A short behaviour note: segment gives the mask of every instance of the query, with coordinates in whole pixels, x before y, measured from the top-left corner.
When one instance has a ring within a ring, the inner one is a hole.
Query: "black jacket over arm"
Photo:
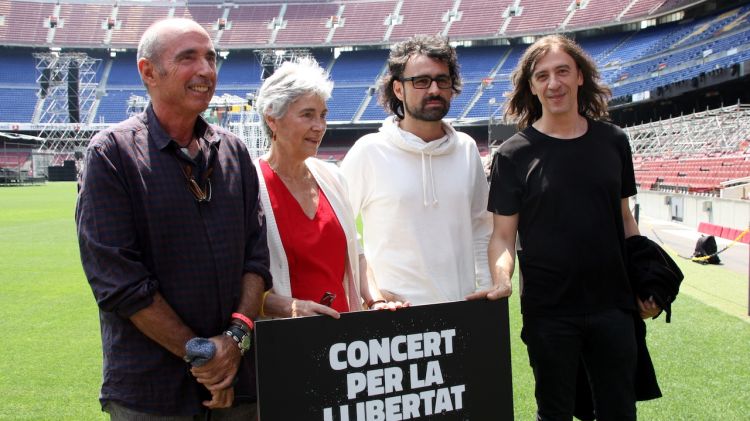
[[[658,244],[644,236],[637,235],[626,238],[626,245],[628,273],[632,287],[636,295],[643,300],[653,297],[655,301],[666,313],[666,321],[670,323],[671,315],[671,304],[675,299],[684,276],[675,262]],[[656,377],[655,371],[646,344],[646,326],[639,314],[633,313],[637,346],[637,362],[635,379],[636,399],[640,401],[658,398],[662,396]],[[583,364],[579,364],[574,415],[581,420],[591,420],[595,419],[591,390]]]

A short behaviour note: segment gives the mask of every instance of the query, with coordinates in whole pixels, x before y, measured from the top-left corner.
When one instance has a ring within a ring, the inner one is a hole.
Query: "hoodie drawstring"
[[[425,156],[424,152],[421,152],[421,161],[422,173],[423,195],[423,206],[426,207],[428,206],[426,194],[426,188],[427,190],[426,183],[426,175],[425,160]]]
[[[429,154],[429,160],[430,180],[432,188],[433,201],[432,205],[433,207],[437,205],[438,203],[435,186],[434,176],[432,164],[432,154]]]
[[[427,198],[427,171],[425,163],[425,152],[421,150],[422,177],[423,187],[423,207],[428,207],[429,206]],[[432,204],[433,207],[438,204],[438,200],[436,194],[432,161],[432,154],[428,154],[429,158],[429,175],[433,199]]]

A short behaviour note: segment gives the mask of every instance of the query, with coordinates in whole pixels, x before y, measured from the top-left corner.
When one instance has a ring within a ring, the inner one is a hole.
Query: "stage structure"
[[[262,49],[254,51],[261,66],[261,81],[272,75],[285,61],[292,61],[299,58],[313,57],[313,56],[309,49],[297,48],[295,49]]]
[[[60,165],[66,160],[74,160],[76,151],[80,154],[86,149],[92,131],[88,126],[93,122],[97,88],[96,73],[102,60],[90,57],[86,53],[72,52],[63,53],[52,51],[33,54],[36,64],[37,76],[36,80],[39,85],[37,109],[38,122],[42,127],[39,134],[44,140],[38,151],[41,160],[49,162],[34,162],[35,168],[42,169],[49,165]]]
[[[268,149],[268,143],[262,133],[260,117],[253,106],[255,95],[251,93],[247,93],[246,98],[226,93],[220,96],[213,97],[208,108],[203,114],[204,118],[210,123],[218,125],[229,130],[241,139],[248,149],[252,158],[254,159],[264,154]],[[127,104],[127,113],[129,117],[144,111],[148,104],[148,98],[131,94]]]
[[[249,93],[244,101],[238,97],[230,98],[225,99],[228,102],[232,100],[231,111],[226,122],[226,126],[245,143],[253,159],[260,157],[271,147],[263,133],[261,125],[261,117],[254,106],[254,94]],[[226,93],[223,97],[230,96]]]
[[[744,104],[737,104],[724,107],[625,128],[630,140],[633,155],[667,157],[695,154],[726,153],[736,152],[740,148],[740,144],[750,139],[750,105]]]

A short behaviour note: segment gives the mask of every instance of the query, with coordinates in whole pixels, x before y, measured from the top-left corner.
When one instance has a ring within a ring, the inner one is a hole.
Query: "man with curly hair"
[[[461,82],[455,49],[442,37],[421,35],[393,45],[388,62],[388,72],[381,81],[380,100],[386,110],[394,114],[386,119],[379,131],[359,139],[343,160],[342,169],[349,185],[351,202],[355,213],[362,213],[364,249],[371,275],[380,287],[386,299],[421,304],[460,300],[490,286],[486,249],[491,227],[491,216],[486,210],[488,187],[476,143],[470,136],[456,131],[443,120],[449,110],[451,99],[461,91]]]

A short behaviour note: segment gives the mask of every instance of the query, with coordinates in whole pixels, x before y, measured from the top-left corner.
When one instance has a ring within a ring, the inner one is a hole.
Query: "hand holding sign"
[[[507,299],[494,301],[485,300],[410,307],[394,312],[358,312],[342,314],[339,320],[323,317],[262,321],[256,325],[259,411],[263,421],[299,419],[326,421],[352,421],[426,419],[439,413],[442,420],[513,420]],[[295,382],[287,382],[293,375]]]

